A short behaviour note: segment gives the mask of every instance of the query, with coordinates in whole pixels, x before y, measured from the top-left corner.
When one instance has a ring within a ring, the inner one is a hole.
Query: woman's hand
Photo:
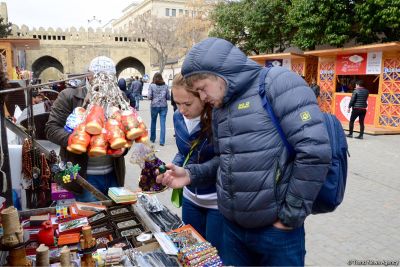
[[[181,167],[175,165],[171,163],[167,164],[166,163],[167,170],[165,173],[161,174],[158,175],[156,180],[157,182],[174,189],[181,188],[189,184],[190,184],[190,179],[189,174],[187,170]]]

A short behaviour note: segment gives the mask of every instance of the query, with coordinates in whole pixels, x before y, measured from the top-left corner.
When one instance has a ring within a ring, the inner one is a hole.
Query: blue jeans
[[[138,112],[139,110],[139,105],[141,98],[141,96],[135,96],[135,107]]]
[[[166,118],[168,107],[151,107],[151,130],[150,141],[154,143],[156,139],[156,123],[158,115],[159,113],[160,115],[160,126],[161,130],[160,135],[160,145],[164,145],[165,143],[165,137],[166,125],[165,127]]]
[[[185,224],[190,224],[208,241],[215,247],[216,247],[221,258],[224,263],[225,256],[222,232],[223,232],[224,220],[222,214],[216,209],[211,209],[200,207],[184,197],[183,196],[182,207],[182,219]]]
[[[108,194],[108,188],[111,187],[118,187],[117,179],[115,174],[116,173],[112,172],[111,173],[103,175],[87,175],[87,176],[86,180],[97,189],[107,196]],[[83,193],[75,196],[76,200],[82,202],[94,202],[99,201],[95,196],[88,191],[84,189]]]
[[[247,266],[304,266],[305,252],[305,239],[304,226],[288,231],[279,229],[272,226],[254,229],[245,229],[225,219],[224,232],[224,246],[227,248],[225,257],[227,260],[224,265]]]

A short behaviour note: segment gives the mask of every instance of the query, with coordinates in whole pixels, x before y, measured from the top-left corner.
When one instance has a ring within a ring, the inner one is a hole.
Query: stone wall
[[[54,67],[65,73],[81,73],[86,71],[89,64],[92,59],[97,56],[106,56],[111,58],[117,66],[117,72],[119,73],[125,69],[131,67],[136,69],[143,74],[150,73],[150,51],[144,39],[134,37],[128,33],[98,28],[95,30],[91,28],[87,29],[82,27],[78,29],[72,27],[65,30],[58,28],[55,30],[51,28],[46,29],[42,28],[36,29],[37,28],[30,29],[25,25],[19,27],[13,24],[12,29],[12,38],[35,38],[40,40],[40,50],[27,50],[26,55],[27,69],[34,71],[34,77],[39,77],[42,72],[48,67]],[[54,79],[57,77],[40,77],[44,81],[50,79]],[[45,72],[55,76],[54,71],[58,72],[54,70]]]

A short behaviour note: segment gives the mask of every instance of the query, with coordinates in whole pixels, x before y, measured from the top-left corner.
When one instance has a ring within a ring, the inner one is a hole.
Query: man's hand
[[[180,167],[177,166],[171,163],[168,164],[166,164],[167,170],[164,174],[162,174],[158,175],[156,180],[157,182],[174,189],[181,188],[189,184],[190,184],[190,179],[189,174],[184,168]]]
[[[277,228],[281,230],[285,230],[288,231],[293,229],[292,227],[284,226],[286,225],[282,224],[280,220],[276,221],[273,225],[273,227]]]

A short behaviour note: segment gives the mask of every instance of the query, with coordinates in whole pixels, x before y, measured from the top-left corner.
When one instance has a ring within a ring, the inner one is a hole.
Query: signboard
[[[338,119],[342,122],[350,122],[351,110],[348,113],[348,106],[351,99],[351,94],[338,94],[338,92],[335,96],[335,114]],[[372,125],[374,124],[374,120],[376,103],[376,99],[377,95],[372,95],[370,94],[368,98],[368,104],[367,113],[364,122],[366,124]],[[356,122],[359,121],[357,117]]]
[[[382,61],[382,52],[369,52],[367,55],[367,61],[366,74],[379,74],[381,73]]]
[[[336,71],[337,75],[355,75],[366,74],[367,58],[367,53],[360,53],[358,54],[338,55],[336,61]]]

